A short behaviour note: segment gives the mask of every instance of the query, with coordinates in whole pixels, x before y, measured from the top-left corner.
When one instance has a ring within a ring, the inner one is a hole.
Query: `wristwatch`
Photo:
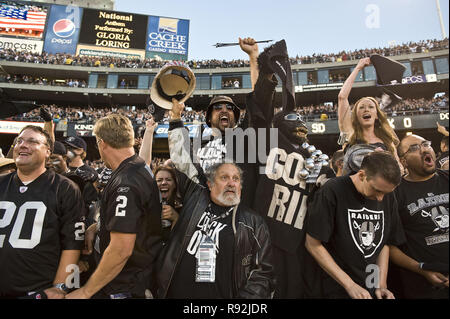
[[[59,284],[55,284],[54,287],[61,290],[65,293],[67,293],[71,290],[64,284],[66,283],[57,283]]]

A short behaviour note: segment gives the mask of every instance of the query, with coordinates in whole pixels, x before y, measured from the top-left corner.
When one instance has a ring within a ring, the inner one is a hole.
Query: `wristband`
[[[58,289],[59,289],[65,293],[67,293],[71,290],[64,284],[66,283],[57,283],[59,284],[55,284],[54,287]]]

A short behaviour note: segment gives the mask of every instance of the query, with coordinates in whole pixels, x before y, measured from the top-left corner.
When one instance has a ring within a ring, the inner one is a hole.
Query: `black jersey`
[[[80,191],[73,182],[51,170],[48,170],[31,183],[24,185],[20,180],[15,172],[0,177],[0,296],[23,296],[29,292],[50,287],[52,284],[57,271],[62,250],[78,250],[84,248],[84,232],[85,226],[83,221],[85,213]]]
[[[447,273],[443,274],[448,275],[449,255],[449,180],[448,173],[438,169],[436,173],[431,179],[420,182],[411,182],[403,179],[400,185],[395,190],[399,205],[399,212],[407,242],[399,248],[407,255],[419,262],[432,263],[439,263],[447,265]],[[435,290],[432,286],[424,277],[410,271],[403,269],[399,269],[399,274],[402,282],[404,297],[409,298],[448,298],[448,288],[444,290]]]
[[[343,176],[328,181],[316,194],[308,209],[308,216],[306,224],[306,230],[309,235],[322,242],[337,264],[344,271],[360,286],[370,291],[366,285],[367,267],[372,264],[376,264],[378,255],[385,245],[398,245],[403,244],[405,240],[397,210],[397,202],[394,193],[386,194],[381,202],[369,199],[360,194],[357,190],[349,176]],[[322,285],[326,297],[348,297],[342,287],[327,274]]]
[[[99,248],[101,256],[110,243],[110,232],[129,233],[136,233],[136,240],[133,252],[120,274],[104,287],[102,292],[107,295],[127,292],[135,296],[144,296],[145,289],[150,287],[148,281],[154,270],[154,263],[162,246],[161,241],[162,230],[161,225],[161,208],[159,191],[153,175],[150,169],[140,157],[135,155],[123,161],[113,173],[102,194],[100,213]]]
[[[431,179],[421,182],[412,182],[402,179],[401,184],[396,188],[395,193],[397,197],[399,208],[399,212],[405,234],[408,242],[402,247],[406,254],[411,257],[420,262],[436,262],[449,263],[449,181],[448,174],[438,169],[437,172]]]

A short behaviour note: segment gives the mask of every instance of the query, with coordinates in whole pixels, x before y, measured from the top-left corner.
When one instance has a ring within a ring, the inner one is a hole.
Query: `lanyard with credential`
[[[208,234],[212,225],[212,223],[218,220],[223,219],[229,216],[234,207],[232,207],[224,213],[217,216],[212,217],[202,232],[203,234],[196,256],[197,263],[196,270],[196,282],[207,282],[211,283],[215,282],[216,253],[216,249],[215,244],[211,237]],[[208,212],[212,215],[211,208],[211,203],[208,207]]]

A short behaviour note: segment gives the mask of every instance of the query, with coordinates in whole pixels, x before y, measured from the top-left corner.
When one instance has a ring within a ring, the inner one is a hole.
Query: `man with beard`
[[[449,205],[449,181],[448,172],[436,168],[436,157],[430,141],[416,135],[410,135],[402,140],[398,148],[398,155],[408,172],[395,191],[398,202],[399,213],[407,240],[404,245],[397,247],[391,247],[390,254],[392,261],[400,267],[399,271],[402,289],[401,294],[406,298],[444,298],[449,299]]]
[[[307,127],[301,116],[295,112],[295,101],[291,71],[285,42],[282,40],[265,49],[263,53],[259,54],[257,45],[252,38],[239,39],[241,49],[249,55],[252,82],[254,89],[247,97],[246,103],[250,126],[255,129],[266,128],[266,149],[269,153],[266,161],[260,163],[261,167],[253,206],[254,210],[263,216],[269,228],[273,244],[274,256],[274,264],[276,275],[277,285],[274,298],[301,298],[309,295],[308,288],[314,281],[314,275],[320,271],[304,247],[305,233],[303,229],[303,224],[306,214],[308,197],[315,186],[315,182],[319,180],[323,182],[335,175],[330,168],[321,170],[322,164],[326,164],[327,157],[307,143]],[[277,82],[276,73],[283,83],[283,109],[274,115],[273,99]],[[277,147],[269,146],[271,127],[278,130]]]
[[[158,277],[158,298],[197,299],[271,298],[274,288],[274,279],[270,238],[267,227],[262,218],[240,203],[242,184],[242,170],[233,163],[216,163],[207,170],[207,189],[183,174],[179,174],[179,189],[183,202],[183,209],[163,252]],[[182,146],[177,143],[169,144],[171,155]]]
[[[195,170],[198,171],[197,177],[202,185],[206,185],[206,179],[203,173],[208,167],[225,159],[236,163],[244,171],[242,202],[250,207],[254,198],[254,190],[256,186],[257,173],[256,168],[256,160],[251,160],[249,157],[256,153],[256,146],[250,137],[243,133],[241,128],[237,127],[237,122],[240,116],[240,111],[238,107],[230,97],[226,96],[216,96],[210,101],[206,115],[206,123],[212,130],[211,134],[203,136],[203,134],[194,139],[192,147],[184,146],[187,152],[181,153],[177,153],[171,158],[177,169],[189,176],[192,173],[184,170],[185,164],[191,163],[195,163]],[[178,100],[172,99],[173,106],[170,112],[170,123],[168,136],[169,140],[181,140],[188,145],[190,144],[189,137],[181,119],[181,113],[184,107],[184,103],[178,103]]]

